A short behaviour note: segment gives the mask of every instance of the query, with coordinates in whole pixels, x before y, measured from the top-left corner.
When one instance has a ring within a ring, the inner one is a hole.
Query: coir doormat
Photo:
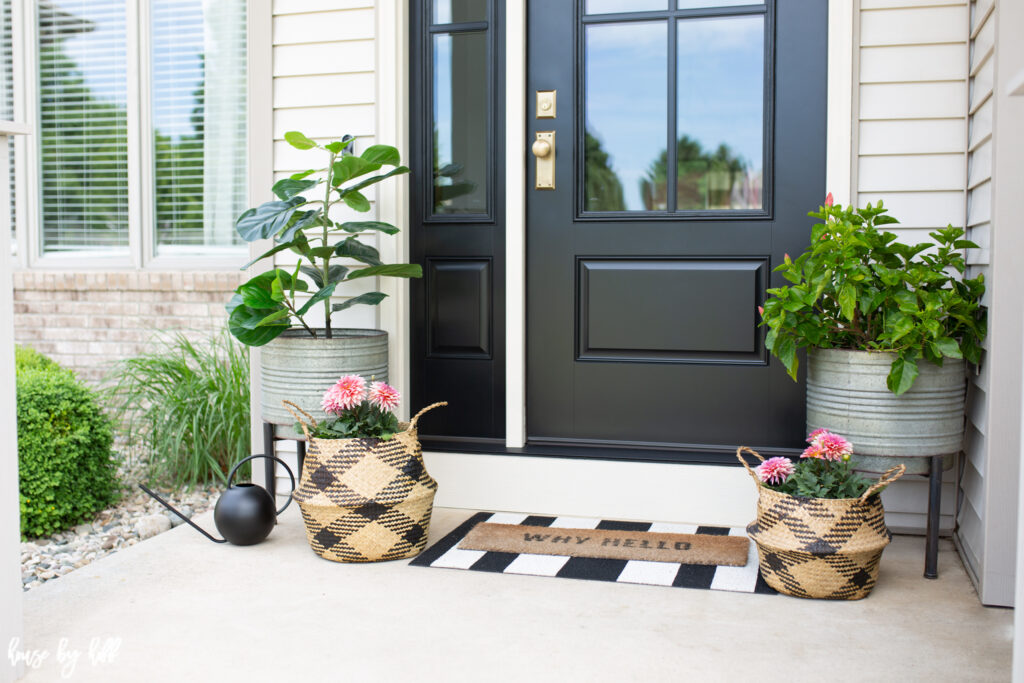
[[[644,523],[569,517],[550,517],[511,513],[495,513],[483,512],[474,515],[411,562],[413,566],[434,567],[513,574],[521,574],[642,584],[768,594],[777,593],[765,583],[758,570],[756,545],[749,543],[746,563],[742,566],[732,566],[588,557],[467,549],[460,543],[473,528],[482,523],[531,526],[552,529],[584,529],[746,537],[743,527],[736,528],[659,523]]]
[[[484,522],[476,525],[458,545],[463,549],[580,557],[652,561],[708,565],[743,566],[747,562],[749,540],[745,537],[708,534],[681,534],[644,531],[562,528]]]

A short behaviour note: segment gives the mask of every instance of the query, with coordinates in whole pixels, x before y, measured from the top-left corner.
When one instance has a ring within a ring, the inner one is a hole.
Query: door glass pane
[[[683,20],[678,24],[677,210],[763,209],[762,182],[764,150],[764,23],[763,15]]]
[[[482,32],[435,35],[434,39],[433,68],[433,214],[487,214],[488,142],[488,66],[486,33]]]
[[[763,0],[677,0],[677,5],[678,9],[687,9],[730,6],[753,5],[764,5]]]
[[[667,132],[667,22],[601,24],[586,26],[586,77],[584,176],[584,206],[587,211],[627,211],[664,210],[667,184],[665,176],[656,174],[658,163],[665,164]]]
[[[667,10],[667,0],[586,0],[586,14],[594,14],[632,12],[658,10]]]
[[[442,24],[485,21],[487,13],[487,0],[433,0],[433,24]]]

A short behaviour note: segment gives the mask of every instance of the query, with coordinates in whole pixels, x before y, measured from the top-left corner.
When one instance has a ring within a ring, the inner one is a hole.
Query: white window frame
[[[150,0],[127,0],[126,14],[128,193],[128,252],[87,250],[43,253],[41,232],[40,157],[36,141],[18,138],[15,148],[15,166],[17,267],[45,270],[97,271],[119,269],[218,271],[235,270],[247,260],[248,246],[244,244],[230,247],[198,247],[195,253],[157,255],[155,228],[155,180],[152,138],[152,104]],[[37,91],[33,84],[38,75],[38,41],[36,35],[37,0],[12,0],[12,46],[15,118],[39,126]],[[251,44],[247,43],[247,63],[251,62]]]

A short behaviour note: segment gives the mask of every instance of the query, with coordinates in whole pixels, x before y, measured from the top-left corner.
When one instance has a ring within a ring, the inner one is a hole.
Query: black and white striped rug
[[[756,545],[751,541],[747,564],[741,567],[704,565],[686,565],[674,563],[496,552],[460,548],[459,543],[473,527],[482,522],[565,528],[588,528],[612,530],[724,535],[746,535],[745,529],[682,524],[629,522],[571,517],[552,517],[510,513],[481,512],[476,514],[409,563],[418,566],[581,579],[767,594],[776,594],[775,590],[765,583],[758,569]]]

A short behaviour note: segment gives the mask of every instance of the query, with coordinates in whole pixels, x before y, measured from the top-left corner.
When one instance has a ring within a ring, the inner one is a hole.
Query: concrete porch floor
[[[809,680],[996,681],[1010,679],[1012,610],[981,607],[951,543],[943,541],[938,581],[922,579],[923,538],[898,536],[884,553],[879,583],[869,598],[855,602],[809,601],[794,598],[415,567],[399,562],[352,565],[330,563],[315,556],[307,545],[298,509],[291,505],[266,543],[246,548],[214,545],[184,525],[26,593],[24,648],[49,652],[39,669],[27,669],[26,682],[61,680],[60,641],[66,638],[65,653],[81,652],[70,679],[85,681],[339,681],[373,679],[404,681],[674,681]],[[436,509],[431,544],[472,514],[468,510]],[[112,662],[91,664],[89,648],[92,639],[121,638]],[[214,529],[211,513],[196,519],[203,528]]]

